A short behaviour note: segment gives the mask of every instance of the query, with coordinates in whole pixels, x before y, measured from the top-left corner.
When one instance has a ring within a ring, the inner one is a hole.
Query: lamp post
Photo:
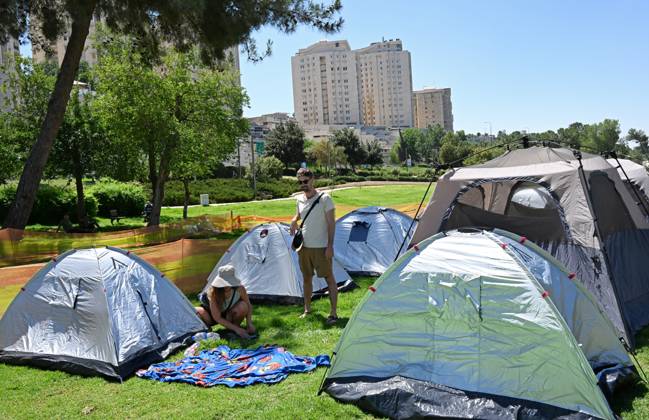
[[[489,134],[491,140],[492,134],[492,125],[491,121],[485,121],[484,124],[488,124],[489,130]]]
[[[252,172],[253,194],[253,199],[254,201],[257,197],[256,181],[255,160],[255,146],[253,136],[250,136],[251,154],[251,168]]]

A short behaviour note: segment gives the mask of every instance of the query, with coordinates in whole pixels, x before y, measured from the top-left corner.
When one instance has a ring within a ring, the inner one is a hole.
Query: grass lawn
[[[393,185],[357,187],[346,189],[334,190],[330,193],[337,207],[337,216],[339,217],[356,208],[372,205],[405,208],[416,208],[426,190],[427,184],[421,182],[421,185]],[[281,199],[262,202],[236,203],[205,207],[199,206],[189,207],[188,216],[193,217],[208,214],[222,214],[232,212],[236,215],[254,215],[266,217],[291,217],[295,210],[295,201],[291,199]],[[162,215],[172,219],[180,219],[182,215],[182,208],[163,208]],[[430,190],[427,200],[434,189],[434,188]]]

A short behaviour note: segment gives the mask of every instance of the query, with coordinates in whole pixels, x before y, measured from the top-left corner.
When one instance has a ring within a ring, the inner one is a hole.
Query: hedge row
[[[190,192],[189,205],[200,204],[200,194],[208,194],[211,203],[223,203],[232,202],[249,201],[253,199],[253,193],[250,180],[246,179],[210,179],[204,180],[191,181],[189,186]],[[299,190],[296,180],[284,178],[276,181],[259,181],[256,183],[259,197],[266,198],[280,198],[287,197]],[[170,181],[166,183],[165,192],[163,203],[166,206],[180,206],[184,204],[184,188],[182,182],[178,181]],[[334,183],[332,180],[320,179],[316,181],[316,187],[320,187]]]
[[[396,181],[419,182],[428,182],[432,180],[435,181],[439,178],[433,175],[429,177],[415,176],[363,176],[365,177],[349,175],[351,176],[337,176],[333,178],[336,183],[358,182],[369,181]]]
[[[117,209],[121,216],[136,216],[141,214],[146,198],[145,192],[141,185],[134,183],[125,183],[110,181],[101,181],[85,186],[85,207],[87,215],[94,217],[98,215],[108,217],[111,209]],[[77,224],[76,195],[76,189],[72,186],[53,185],[43,182],[39,187],[34,206],[28,224],[34,224],[55,225],[59,223],[65,213],[69,213],[71,220]],[[16,184],[7,184],[0,186],[0,220],[4,220],[16,193]]]
[[[54,186],[46,184],[42,184],[39,188],[31,215],[28,222],[30,224],[38,224],[55,225],[59,223],[65,213],[69,213],[72,221],[77,223],[76,210],[76,193],[74,189],[69,187]],[[8,212],[9,208],[15,197],[16,191],[16,185],[6,185],[0,186],[0,220],[4,220]],[[98,203],[95,197],[88,194],[85,198],[85,205],[87,214],[93,217],[97,214]]]

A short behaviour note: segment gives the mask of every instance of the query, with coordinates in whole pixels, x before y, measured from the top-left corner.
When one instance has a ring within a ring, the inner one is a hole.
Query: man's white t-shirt
[[[326,248],[328,244],[328,233],[325,213],[335,208],[333,201],[327,193],[315,192],[317,193],[308,200],[304,194],[299,195],[297,199],[297,208],[300,214],[300,217],[302,221],[318,196],[322,193],[322,196],[309,215],[302,228],[304,240],[304,247],[311,248]]]

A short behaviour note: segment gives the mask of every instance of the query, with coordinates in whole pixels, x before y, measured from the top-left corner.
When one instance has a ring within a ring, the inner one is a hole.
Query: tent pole
[[[395,256],[393,262],[398,259],[403,248],[405,244],[409,237],[415,222],[416,222],[421,208],[423,204],[433,182],[434,182],[432,177],[421,200],[415,214],[407,231]]]
[[[620,304],[619,296],[620,296],[613,274],[608,254],[600,228],[598,219],[594,212],[594,208],[592,202],[592,198],[590,186],[585,176],[582,161],[582,153],[578,150],[573,150],[573,153],[579,164],[578,172],[582,183],[587,192],[586,197],[587,204],[594,222],[595,236],[597,237],[604,260],[605,265],[613,291],[615,299],[619,309],[626,337],[630,341],[634,340],[633,336],[630,332],[628,320]]]
[[[641,206],[645,212],[645,215],[649,217],[649,210],[646,206],[639,193],[636,186],[631,181],[626,172],[620,163],[618,159],[617,154],[613,151],[606,153],[609,155],[616,161],[617,166],[622,172],[625,178],[631,187],[638,201],[637,204]]]
[[[336,355],[336,351],[332,352],[332,357],[330,358],[330,362],[329,366],[327,366],[323,375],[320,385],[318,389],[317,396],[320,396],[323,390],[323,386],[329,369],[333,364],[334,359]]]

